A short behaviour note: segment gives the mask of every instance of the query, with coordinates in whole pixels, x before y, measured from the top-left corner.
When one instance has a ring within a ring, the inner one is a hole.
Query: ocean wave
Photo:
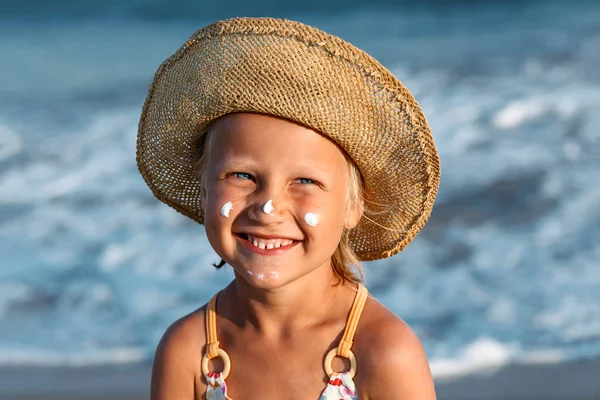
[[[452,359],[431,359],[430,366],[432,374],[437,381],[452,380],[470,375],[483,375],[492,374],[511,365],[522,365],[559,364],[565,362],[566,358],[562,351],[554,349],[539,350],[527,353],[522,352],[519,348],[518,344],[514,343],[507,345],[490,338],[479,338],[462,349],[459,357]]]
[[[147,360],[147,355],[143,350],[135,348],[108,348],[89,351],[85,351],[73,354],[45,349],[31,349],[31,348],[19,350],[13,348],[7,349],[0,348],[0,366],[24,366],[47,367],[83,367],[101,365],[118,365],[135,363]]]

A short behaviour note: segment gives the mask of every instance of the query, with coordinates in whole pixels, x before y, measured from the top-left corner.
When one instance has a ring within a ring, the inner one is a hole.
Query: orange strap
[[[363,309],[368,295],[367,289],[363,285],[358,284],[357,292],[353,303],[343,336],[337,348],[337,355],[346,358],[350,358],[351,348],[353,344],[354,335]],[[206,352],[207,359],[211,359],[219,356],[219,343],[217,333],[217,322],[216,305],[218,292],[208,303],[206,315],[206,335],[207,339]]]
[[[350,354],[350,350],[353,344],[354,335],[363,309],[368,295],[367,288],[358,283],[357,293],[355,297],[345,329],[343,336],[337,348],[337,355],[342,357],[349,358]]]
[[[214,358],[218,356],[219,344],[217,333],[217,324],[216,303],[219,292],[213,296],[209,302],[207,307],[206,320],[206,336],[207,338],[206,353],[209,359]]]
[[[219,343],[217,339],[216,303],[218,294],[217,294],[208,303],[206,314],[206,333],[207,341],[206,350],[201,361],[201,370],[208,383],[211,373],[209,370],[209,360],[216,357],[220,357],[223,361],[223,370],[218,373],[222,377],[223,381],[228,377],[231,369],[231,362],[227,353],[223,350],[219,348]],[[228,396],[227,399],[231,400]]]

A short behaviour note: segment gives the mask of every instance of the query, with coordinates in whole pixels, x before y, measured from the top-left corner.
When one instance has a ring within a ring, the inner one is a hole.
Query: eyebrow
[[[259,163],[251,158],[240,156],[229,156],[221,159],[216,165],[218,169],[255,169]],[[334,170],[326,164],[320,163],[312,163],[309,165],[306,164],[294,166],[294,171],[300,175],[305,174],[309,175],[313,173],[329,174]]]
[[[223,168],[227,167],[228,169],[233,168],[238,168],[243,169],[255,167],[256,163],[254,160],[243,157],[228,157],[230,158],[225,157],[220,160],[217,164],[218,168],[222,169]]]
[[[301,166],[296,170],[300,170],[303,174],[306,170],[306,173],[313,173],[311,172],[320,173],[330,173],[334,170],[332,168],[328,168],[319,166],[314,164],[313,164],[309,166]]]

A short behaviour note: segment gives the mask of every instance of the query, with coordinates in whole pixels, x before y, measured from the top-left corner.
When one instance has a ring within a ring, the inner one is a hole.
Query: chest
[[[320,338],[319,335],[295,335],[297,336],[276,344],[268,343],[258,340],[245,340],[242,336],[238,336],[235,341],[224,340],[221,344],[221,348],[227,352],[231,361],[231,371],[226,380],[228,397],[235,400],[273,399],[300,400],[319,400],[321,395],[329,380],[323,366],[324,359],[327,352],[335,343],[330,339]],[[342,370],[346,367],[342,360],[336,358],[333,364],[334,370]],[[215,362],[216,368],[210,370],[221,370]],[[200,398],[204,399],[204,392]]]
[[[262,344],[258,342],[230,345],[233,368],[228,381],[230,397],[248,400],[257,399],[306,399],[317,400],[326,385],[328,378],[323,367],[323,359],[329,345],[321,339],[301,336],[276,345]]]

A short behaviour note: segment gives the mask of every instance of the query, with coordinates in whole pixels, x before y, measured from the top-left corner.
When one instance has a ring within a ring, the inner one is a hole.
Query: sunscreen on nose
[[[227,202],[221,207],[220,213],[223,217],[228,218],[233,205],[231,201]]]
[[[272,204],[272,200],[268,200],[264,205],[263,207],[263,211],[264,213],[269,215],[273,212],[274,208]]]
[[[319,220],[318,216],[315,214],[310,212],[305,214],[304,219],[308,226],[314,227],[318,224]]]

